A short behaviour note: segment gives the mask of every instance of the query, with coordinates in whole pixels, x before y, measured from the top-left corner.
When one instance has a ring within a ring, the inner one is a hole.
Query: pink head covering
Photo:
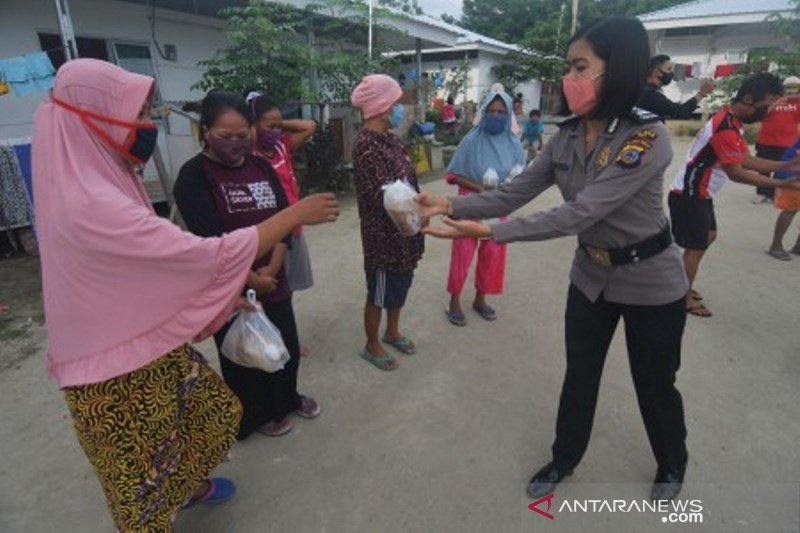
[[[255,257],[258,237],[255,228],[246,228],[220,238],[204,239],[188,234],[154,212],[138,176],[121,154],[82,122],[79,114],[46,100],[35,114],[33,145],[33,178],[49,350],[49,369],[62,387],[104,381],[139,368],[198,336],[209,333],[227,320]],[[69,105],[123,121],[134,121],[152,91],[154,81],[102,61],[81,59],[68,62],[57,73],[53,96]],[[99,121],[94,123],[119,144],[123,144],[131,130]]]
[[[390,109],[402,95],[402,90],[398,83],[394,79],[389,76],[381,74],[366,75],[353,92],[351,96],[351,104],[361,110],[365,120],[381,114]]]

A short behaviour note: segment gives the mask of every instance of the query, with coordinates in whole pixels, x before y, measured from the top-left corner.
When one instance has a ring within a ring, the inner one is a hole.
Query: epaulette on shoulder
[[[661,117],[655,114],[641,108],[637,107],[633,107],[628,114],[628,117],[638,123],[643,124],[657,122],[661,121]]]
[[[562,127],[572,124],[577,121],[581,119],[580,115],[576,115],[574,114],[569,116],[562,120],[557,124],[559,128]]]

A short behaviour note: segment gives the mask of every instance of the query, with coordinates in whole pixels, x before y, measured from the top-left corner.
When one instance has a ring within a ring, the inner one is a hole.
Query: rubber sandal
[[[301,395],[301,406],[294,412],[299,416],[306,419],[312,419],[316,418],[320,415],[321,411],[319,406],[315,400],[309,397]]]
[[[384,343],[396,349],[405,355],[413,355],[417,352],[414,344],[411,340],[406,337],[393,341],[391,341],[385,337],[382,340]]]
[[[703,300],[703,298],[700,294],[700,293],[693,289],[691,290],[690,291],[691,296],[695,301],[699,301],[698,302]]]
[[[495,309],[487,305],[482,306],[473,306],[473,309],[485,320],[489,321],[493,321],[497,319],[497,315]]]
[[[692,315],[704,318],[709,318],[713,316],[712,312],[702,304],[697,304],[699,305],[688,307],[686,308],[686,312]]]
[[[396,359],[388,353],[382,356],[375,356],[371,354],[366,350],[363,350],[360,354],[361,357],[377,368],[384,371],[392,371],[397,368]],[[389,365],[394,362],[394,367]]]
[[[767,254],[776,259],[784,261],[791,261],[792,259],[790,254],[784,250],[776,250],[770,249],[765,251]]]
[[[445,311],[448,321],[454,325],[459,327],[463,327],[467,325],[467,321],[465,315],[461,312],[454,312],[446,308]]]
[[[230,479],[222,477],[208,478],[209,485],[208,490],[201,496],[191,498],[183,507],[183,509],[188,509],[200,504],[207,504],[211,505],[223,503],[233,498],[236,491],[236,485]]]

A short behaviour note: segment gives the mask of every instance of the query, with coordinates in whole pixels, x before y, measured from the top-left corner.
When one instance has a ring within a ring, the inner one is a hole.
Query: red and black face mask
[[[56,104],[80,116],[81,120],[87,127],[134,164],[145,164],[151,157],[156,147],[158,128],[154,122],[131,122],[107,116],[74,106],[51,95],[51,100]],[[102,122],[126,128],[131,132],[126,138],[126,141],[122,144],[113,139],[110,134],[97,125],[95,121]]]

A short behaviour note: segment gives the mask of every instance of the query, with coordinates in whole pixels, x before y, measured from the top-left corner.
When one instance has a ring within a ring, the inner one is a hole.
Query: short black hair
[[[449,105],[453,105],[454,103],[454,98],[451,96],[450,95],[447,99],[447,104]]]
[[[650,60],[649,65],[651,71],[665,63],[671,61],[671,57],[667,55],[663,54],[653,56]]]
[[[780,79],[776,76],[770,73],[762,72],[750,76],[742,82],[733,101],[736,102],[742,102],[746,96],[751,95],[753,102],[758,102],[771,95],[778,96],[783,95],[784,89]]]
[[[200,124],[200,143],[204,147],[204,140],[203,129],[208,129],[212,127],[216,121],[221,115],[230,111],[234,111],[238,113],[251,125],[253,124],[253,117],[251,111],[243,97],[237,94],[228,91],[215,89],[209,92],[203,100],[201,104],[199,126]]]
[[[534,109],[529,112],[529,118],[536,116],[542,117],[541,116],[541,111],[537,109]]]
[[[580,40],[586,40],[597,56],[604,60],[606,64],[603,78],[602,89],[598,95],[597,104],[591,116],[594,119],[607,119],[621,116],[630,111],[636,104],[649,76],[649,41],[645,28],[638,19],[614,16],[601,19],[580,29],[570,40],[569,45]]]
[[[273,109],[281,109],[280,105],[268,95],[261,95],[254,98],[250,102],[251,110],[255,121],[258,121],[264,114]]]

